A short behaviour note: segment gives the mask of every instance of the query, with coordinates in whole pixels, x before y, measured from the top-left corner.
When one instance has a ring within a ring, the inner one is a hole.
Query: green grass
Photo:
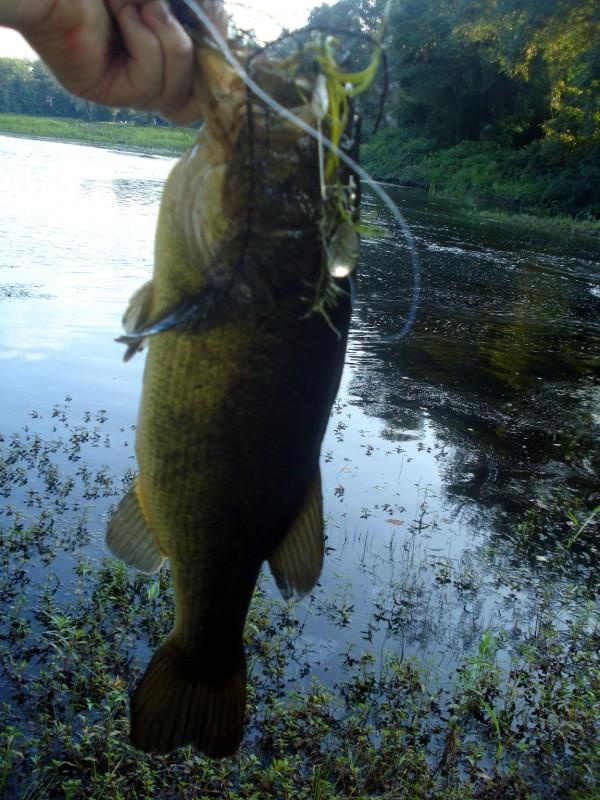
[[[107,122],[86,122],[77,120],[57,119],[18,115],[0,114],[0,133],[91,144],[106,147],[173,155],[178,155],[193,143],[196,134],[192,129],[155,126],[138,126]]]
[[[540,233],[547,233],[552,236],[560,234],[591,237],[597,242],[600,238],[600,221],[588,219],[578,219],[565,215],[556,215],[548,216],[541,213],[509,212],[494,207],[492,203],[486,203],[467,200],[468,206],[465,210],[468,218],[482,222],[495,222],[502,225],[534,231]]]
[[[237,757],[213,762],[188,747],[164,757],[139,754],[128,743],[128,701],[150,654],[172,626],[173,598],[168,570],[149,577],[129,570],[118,560],[84,555],[91,538],[99,536],[108,504],[117,500],[133,477],[129,470],[120,476],[88,458],[111,446],[104,411],[85,412],[83,424],[70,423],[68,402],[54,408],[47,421],[35,411],[23,431],[0,438],[0,494],[5,500],[0,521],[0,691],[0,797],[15,800],[236,799],[267,800],[595,800],[600,792],[600,624],[593,601],[558,620],[555,608],[564,608],[564,598],[539,597],[533,625],[509,631],[481,629],[470,652],[458,653],[457,666],[444,677],[433,664],[368,649],[348,648],[339,654],[340,672],[327,685],[310,677],[310,655],[304,651],[301,622],[307,611],[256,590],[245,634],[249,678],[246,734]],[[597,511],[578,508],[567,513],[579,542],[595,525]],[[322,596],[314,599],[313,612],[344,620],[344,596]],[[446,585],[458,578],[450,561],[442,579]],[[538,517],[525,521],[530,528],[543,522]]]
[[[405,185],[428,189],[433,194],[457,198],[478,206],[491,207],[507,214],[530,214],[528,225],[532,224],[531,216],[562,217],[564,227],[575,222],[597,236],[600,231],[600,204],[597,188],[600,177],[600,148],[592,146],[575,151],[566,150],[564,146],[552,141],[535,142],[524,148],[512,149],[490,142],[466,142],[441,150],[433,140],[423,138],[413,132],[396,129],[381,132],[363,146],[363,161],[365,168],[381,179],[390,179]]]

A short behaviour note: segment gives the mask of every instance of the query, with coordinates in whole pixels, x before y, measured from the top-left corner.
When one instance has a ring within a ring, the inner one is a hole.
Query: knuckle
[[[192,42],[187,35],[181,36],[177,35],[171,37],[167,43],[167,47],[169,58],[176,60],[179,62],[192,63],[193,51],[193,46]]]

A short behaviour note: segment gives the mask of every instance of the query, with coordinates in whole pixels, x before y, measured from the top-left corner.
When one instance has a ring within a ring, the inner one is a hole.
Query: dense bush
[[[376,176],[445,193],[490,200],[518,210],[526,208],[598,218],[598,173],[600,161],[600,17],[596,0],[476,0],[458,3],[444,0],[396,0],[386,25],[388,88],[385,119],[390,128],[370,138],[367,133],[363,156],[367,168]],[[356,31],[377,33],[386,0],[341,0],[332,7],[321,6],[310,16],[313,24],[336,25]],[[363,108],[369,132],[374,110],[373,103],[368,99]],[[358,66],[358,45],[350,49],[349,61]]]
[[[519,149],[505,148],[494,142],[464,142],[445,149],[436,149],[432,141],[422,137],[416,138],[397,130],[379,134],[363,148],[363,162],[372,175],[396,180],[405,185],[426,187],[433,192],[491,202],[515,211],[541,210],[551,213],[600,218],[600,146],[589,145],[576,148],[567,148],[558,141],[538,141]]]

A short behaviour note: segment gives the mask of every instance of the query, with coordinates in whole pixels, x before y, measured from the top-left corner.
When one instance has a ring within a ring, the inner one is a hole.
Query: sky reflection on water
[[[321,673],[327,672],[342,641],[453,660],[460,650],[470,648],[485,625],[511,625],[526,618],[524,603],[551,579],[558,587],[563,577],[546,566],[543,541],[526,548],[512,537],[523,515],[546,489],[562,482],[572,493],[597,494],[600,355],[600,300],[592,290],[599,285],[598,250],[578,242],[557,241],[457,219],[449,205],[398,191],[417,241],[423,265],[423,292],[418,320],[410,336],[398,343],[385,342],[410,302],[410,281],[402,240],[364,241],[362,274],[343,384],[323,447],[323,476],[329,552],[319,592],[297,607],[307,648],[317,653]],[[32,423],[27,415],[38,410],[48,431],[51,409],[70,395],[69,414],[76,422],[89,410],[108,409],[108,429],[125,447],[130,447],[140,391],[143,357],[123,365],[122,348],[114,342],[127,299],[151,273],[153,239],[161,188],[173,161],[68,144],[0,137],[0,373],[1,433],[8,434]],[[131,466],[131,449],[91,453],[98,463]],[[365,206],[386,225],[385,212],[366,197]],[[95,552],[102,553],[102,521],[97,522]],[[577,580],[577,563],[568,566]]]
[[[120,332],[120,320],[129,296],[151,272],[154,231],[162,186],[173,160],[143,156],[69,144],[0,136],[0,162],[3,166],[0,188],[0,290],[1,313],[0,366],[4,374],[3,407],[6,420],[16,420],[20,411],[51,406],[70,391],[81,405],[99,403],[116,407],[130,415],[139,394],[141,364],[121,365],[121,347],[112,341]]]

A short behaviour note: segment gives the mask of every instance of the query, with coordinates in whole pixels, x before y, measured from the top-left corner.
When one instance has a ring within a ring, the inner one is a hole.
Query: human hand
[[[49,67],[66,89],[83,98],[106,105],[156,111],[177,123],[191,122],[198,118],[198,108],[192,93],[194,61],[192,40],[173,15],[166,0],[0,0],[0,24],[19,30]]]

